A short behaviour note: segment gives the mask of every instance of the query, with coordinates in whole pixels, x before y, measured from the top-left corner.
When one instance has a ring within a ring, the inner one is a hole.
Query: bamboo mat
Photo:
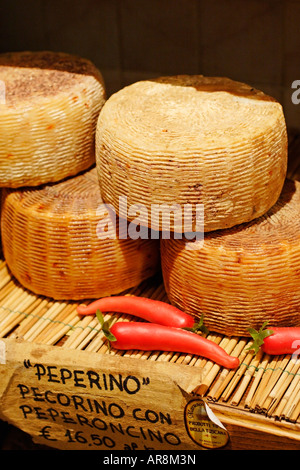
[[[76,312],[77,302],[60,302],[36,295],[23,288],[11,275],[3,257],[0,252],[0,338],[21,338],[30,342],[57,346],[63,348],[84,350],[97,353],[139,358],[150,361],[164,361],[203,369],[203,381],[199,388],[199,392],[203,393],[209,401],[254,413],[259,413],[267,417],[293,423],[300,423],[300,360],[295,360],[290,356],[270,356],[260,353],[254,355],[245,350],[251,342],[250,338],[229,337],[211,333],[207,337],[221,345],[228,353],[240,357],[240,367],[235,370],[227,370],[210,361],[194,355],[177,353],[130,351],[125,352],[109,349],[97,319],[93,316],[79,317]],[[160,277],[158,276],[126,292],[132,294],[167,301],[167,297]],[[289,134],[289,148],[290,152],[288,176],[294,179],[300,179],[300,136]],[[122,315],[114,315],[114,320],[131,321],[130,316]],[[111,318],[108,313],[105,318]]]
[[[227,370],[208,360],[188,354],[158,352],[124,351],[109,350],[107,342],[94,315],[81,317],[76,313],[77,302],[60,302],[38,296],[24,289],[11,275],[3,257],[0,261],[0,338],[20,338],[33,343],[52,345],[63,348],[84,350],[97,353],[139,358],[143,360],[168,362],[202,368],[204,372],[202,384],[199,384],[201,393],[205,395],[207,400],[252,412],[258,412],[266,416],[295,423],[300,423],[300,360],[294,361],[290,355],[269,357],[260,353],[255,356],[245,350],[251,342],[250,338],[228,337],[211,333],[207,337],[219,344],[230,354],[240,357],[240,367],[235,370]],[[167,301],[166,293],[159,277],[158,277],[126,292],[132,294]],[[114,320],[131,321],[130,315],[114,315]],[[105,318],[112,317],[108,313]]]

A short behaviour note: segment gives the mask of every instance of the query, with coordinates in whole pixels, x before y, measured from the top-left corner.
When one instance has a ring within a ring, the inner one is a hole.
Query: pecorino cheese
[[[259,328],[267,320],[271,326],[300,326],[300,182],[292,181],[287,179],[280,197],[278,201],[267,214],[254,221],[232,228],[205,234],[204,241],[187,241],[183,239],[161,240],[161,260],[165,287],[171,303],[189,313],[199,317],[203,314],[205,324],[210,330],[230,335],[247,335],[249,327]]]
[[[26,51],[0,54],[0,81],[2,93],[0,103],[0,187],[34,186],[58,181],[87,169],[95,163],[95,132],[98,115],[105,101],[105,89],[101,73],[89,60],[68,54],[47,51],[37,52]]]
[[[102,203],[96,170],[95,167],[79,175],[54,184],[45,185],[38,188],[3,188],[1,219],[2,240],[4,256],[13,275],[23,286],[37,294],[57,299],[89,299],[119,293],[138,284],[156,273],[160,269],[159,248],[159,241],[148,239],[130,239],[123,228],[120,236],[119,220],[110,208]]]
[[[158,219],[150,216],[154,205],[180,206],[191,205],[196,215],[196,205],[204,204],[204,231],[227,228],[252,220],[264,214],[278,199],[285,179],[287,166],[287,140],[286,125],[281,105],[276,100],[249,86],[226,78],[183,75],[140,81],[126,87],[112,95],[106,102],[99,116],[96,133],[96,162],[104,201],[113,204],[118,212],[120,197],[127,197],[128,206],[141,205],[139,220],[157,230],[163,228]],[[170,230],[182,232],[182,218],[171,218]],[[190,229],[198,230],[194,220]]]

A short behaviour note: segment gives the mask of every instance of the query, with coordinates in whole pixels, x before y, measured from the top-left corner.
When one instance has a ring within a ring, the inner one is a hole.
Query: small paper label
[[[213,449],[224,447],[227,443],[229,439],[229,435],[226,429],[208,406],[203,399],[198,398],[190,400],[186,405],[184,411],[185,425],[188,433],[191,439],[199,445],[206,448]]]

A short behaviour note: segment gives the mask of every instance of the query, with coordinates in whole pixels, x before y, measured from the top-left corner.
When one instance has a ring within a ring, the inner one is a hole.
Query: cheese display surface
[[[162,229],[158,221],[156,225],[150,219],[151,207],[156,204],[181,205],[191,204],[194,210],[197,204],[204,204],[204,230],[208,231],[226,228],[252,220],[266,213],[276,202],[283,187],[287,166],[287,133],[282,107],[276,100],[249,86],[227,78],[181,75],[137,82],[113,94],[106,102],[99,115],[96,133],[96,162],[104,201],[113,204],[118,212],[119,198],[126,195],[129,205],[140,204],[143,223],[156,229]],[[182,232],[182,223],[171,220],[171,230]],[[197,230],[194,221],[192,229]]]
[[[1,220],[3,251],[7,264],[15,278],[26,288],[37,294],[57,299],[89,299],[119,293],[138,284],[156,273],[160,267],[159,250],[159,241],[148,239],[130,239],[124,231],[119,237],[119,219],[102,203],[96,170],[94,168],[61,182],[45,185],[39,188],[3,189]]]
[[[171,303],[191,314],[198,316],[204,315],[204,323],[210,330],[230,335],[248,335],[248,327],[259,329],[266,320],[272,326],[300,326],[300,182],[287,180],[278,201],[267,214],[254,221],[229,229],[212,232],[205,235],[203,243],[197,247],[197,241],[188,241],[184,239],[161,240],[161,256],[164,281],[166,290]]]
[[[64,53],[45,51],[37,52],[26,51],[0,54],[0,83],[3,84],[2,97],[0,104],[0,186],[7,187],[33,186],[58,181],[87,169],[95,163],[95,131],[98,114],[105,101],[105,87],[101,73],[89,60]]]

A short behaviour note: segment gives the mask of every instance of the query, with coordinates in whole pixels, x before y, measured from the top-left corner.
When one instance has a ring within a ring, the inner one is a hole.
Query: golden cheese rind
[[[127,196],[129,206],[139,204],[143,207],[140,219],[147,225],[157,229],[162,226],[151,224],[151,204],[181,205],[190,204],[195,208],[197,204],[204,204],[205,231],[227,228],[259,217],[275,204],[283,187],[287,166],[287,133],[282,107],[276,100],[245,84],[225,78],[182,75],[142,81],[129,85],[111,96],[100,112],[96,133],[96,160],[103,199],[118,208],[119,197]],[[174,222],[171,229],[181,231],[182,226]]]
[[[203,243],[176,239],[161,241],[161,254],[163,275],[166,290],[171,302],[185,311],[198,317],[204,314],[204,322],[210,330],[230,335],[248,335],[248,327],[260,328],[265,321],[269,321],[271,326],[300,326],[300,206],[300,182],[286,180],[282,193],[278,201],[267,214],[254,221],[229,229],[221,230],[205,234]]]
[[[156,273],[160,266],[158,240],[125,238],[123,234],[119,237],[119,221],[110,210],[107,214],[101,198],[96,170],[94,168],[58,183],[42,186],[38,188],[3,189],[1,220],[2,239],[4,256],[13,275],[23,286],[37,294],[57,299],[69,299],[73,300],[94,298],[119,293],[138,284]]]
[[[89,60],[68,54],[48,51],[36,52],[27,51],[0,54],[0,80],[4,87],[0,104],[0,187],[35,186],[46,183],[55,182],[89,168],[95,161],[95,132],[98,115],[105,101],[105,87],[101,73]]]

